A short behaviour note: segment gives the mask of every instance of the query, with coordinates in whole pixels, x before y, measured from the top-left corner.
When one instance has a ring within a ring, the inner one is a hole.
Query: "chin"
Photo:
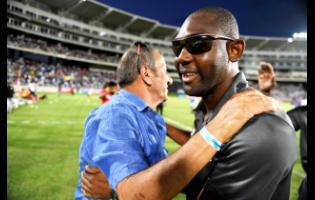
[[[194,87],[196,88],[194,88],[190,86],[184,85],[184,90],[187,95],[192,96],[200,97],[204,95],[203,94],[204,92],[198,88]]]
[[[163,99],[163,102],[167,100],[168,99],[168,95],[165,95]]]
[[[184,87],[183,88],[185,93],[190,96],[195,96],[195,90],[190,86],[192,85],[183,84]]]

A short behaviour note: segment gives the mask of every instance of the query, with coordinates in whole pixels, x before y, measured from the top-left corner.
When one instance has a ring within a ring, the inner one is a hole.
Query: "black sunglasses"
[[[186,48],[189,53],[194,54],[200,54],[208,51],[211,50],[213,40],[228,40],[233,41],[234,39],[232,38],[220,35],[202,34],[197,34],[195,35],[194,35],[179,39],[176,39],[172,41],[172,47],[173,51],[176,56],[179,56],[183,48]]]

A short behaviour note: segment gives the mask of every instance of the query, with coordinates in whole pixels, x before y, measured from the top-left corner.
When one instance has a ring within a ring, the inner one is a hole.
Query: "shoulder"
[[[291,124],[291,122],[283,111],[280,113],[264,113],[253,118],[244,126],[231,142],[229,142],[223,150],[223,154],[228,155],[234,155],[237,157],[242,157],[246,160],[250,157],[254,159],[262,158],[262,160],[269,158],[279,159],[279,157],[286,157],[287,161],[291,160],[296,157],[297,151],[296,137],[295,132]],[[292,155],[292,159],[288,158]]]
[[[242,141],[244,142],[248,140],[253,143],[257,144],[266,144],[265,141],[270,143],[272,139],[276,141],[281,140],[279,141],[284,141],[288,139],[295,139],[295,135],[291,120],[285,112],[281,110],[277,110],[279,111],[265,113],[255,116],[247,123],[243,127],[235,138],[236,141]]]
[[[91,111],[87,118],[85,122],[85,127],[87,128],[92,125],[95,126],[99,126],[100,124],[113,126],[119,126],[120,122],[125,124],[127,123],[131,124],[135,123],[135,119],[137,118],[137,111],[135,107],[129,104],[124,101],[116,100],[112,100]]]
[[[104,104],[97,109],[97,117],[101,119],[111,117],[117,117],[121,115],[124,116],[128,116],[132,117],[136,115],[138,113],[135,107],[127,101],[121,98],[116,97],[118,96],[113,96],[113,98],[105,104]]]

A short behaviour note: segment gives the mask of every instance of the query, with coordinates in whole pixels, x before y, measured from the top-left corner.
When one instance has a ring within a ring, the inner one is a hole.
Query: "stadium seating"
[[[173,63],[174,55],[171,50],[171,40],[178,32],[178,27],[161,24],[157,21],[123,11],[95,1],[72,0],[67,3],[60,1],[32,0],[25,1],[13,0],[7,2],[7,22],[8,32],[7,57],[14,62],[21,57],[27,60],[36,62],[32,68],[45,67],[52,73],[50,68],[60,67],[71,74],[75,74],[83,68],[87,71],[83,82],[87,87],[98,88],[108,79],[115,79],[115,71],[119,59],[123,52],[137,40],[141,40],[157,48],[165,55],[169,73],[173,79],[174,84],[170,87],[170,91],[174,92],[181,88],[180,80]],[[285,84],[295,84],[298,88],[307,81],[306,40],[300,39],[295,39],[289,42],[287,38],[242,35],[246,42],[246,50],[243,58],[239,64],[241,70],[245,73],[248,80],[256,82],[258,67],[260,61],[270,62],[274,67],[278,82]],[[39,76],[38,85],[54,85],[57,83],[44,76]],[[37,68],[36,72],[42,73]],[[68,80],[63,84],[69,84]]]

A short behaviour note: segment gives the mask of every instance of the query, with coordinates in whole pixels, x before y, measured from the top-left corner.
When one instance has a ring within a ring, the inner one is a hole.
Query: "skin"
[[[117,184],[116,189],[120,199],[157,199],[162,200],[167,199],[171,199],[185,187],[192,179],[212,158],[217,152],[197,133],[190,139],[178,150],[173,154],[149,168],[125,178]],[[184,83],[184,88],[187,93],[202,96],[203,101],[207,103],[207,109],[211,109],[218,101],[232,82],[232,77],[239,71],[231,65],[241,57],[244,47],[244,42],[240,40],[230,43],[228,51],[226,41],[219,41],[214,41],[214,45],[211,51],[198,55],[192,55],[184,48],[176,61],[177,67],[179,71],[185,70],[196,73],[193,81],[189,83]],[[255,115],[262,112],[275,110],[275,105],[271,99],[252,89],[245,92],[235,94],[221,109],[214,119],[205,126],[217,139],[223,143],[230,141],[234,135],[247,121]],[[219,31],[215,32],[209,25],[209,21],[205,21],[204,15],[195,17],[188,18],[184,23],[177,38],[183,37],[195,33],[210,33],[219,34]],[[83,176],[89,176],[90,180],[99,178],[99,176],[90,177],[92,176],[83,173]],[[140,81],[144,78],[141,71]],[[141,94],[141,97],[147,97],[147,94]],[[130,90],[135,91],[131,86]],[[86,193],[91,191],[85,191]],[[153,97],[148,98],[154,99]]]
[[[187,82],[183,82],[184,90],[188,95],[195,96],[201,96],[207,108],[207,111],[210,112],[227,90],[231,84],[235,75],[239,72],[238,68],[233,65],[233,62],[237,61],[242,55],[245,45],[244,40],[236,40],[232,42],[224,40],[213,40],[213,44],[211,50],[201,54],[190,54],[184,47],[179,55],[175,60],[175,65],[181,78],[186,73],[194,73],[193,80]],[[203,14],[197,14],[186,20],[180,30],[176,38],[177,39],[183,38],[194,34],[201,33],[215,34],[226,35],[219,29],[218,29],[213,17]]]
[[[126,90],[133,93],[141,98],[154,110],[158,104],[168,99],[168,86],[172,81],[166,70],[166,65],[164,57],[160,53],[156,51],[154,55],[156,65],[155,68],[150,68],[149,66],[143,65],[140,70],[140,73],[135,81],[129,85],[125,86]]]
[[[154,93],[157,95],[152,95],[153,97],[156,96],[158,102],[159,100],[160,102],[158,104],[168,99],[168,85],[172,83],[172,79],[171,78],[167,72],[167,68],[165,60],[163,56],[159,53],[155,53],[155,70],[151,70],[153,71],[152,79],[152,83],[151,87],[152,93]]]
[[[273,68],[271,64],[266,64],[262,63],[260,66],[260,68],[258,76],[258,82],[259,90],[264,94],[268,96],[271,96],[271,91],[275,86],[274,80],[275,78],[275,74]]]
[[[170,156],[147,169],[125,178],[116,187],[119,199],[163,199],[171,199],[183,189],[191,180],[212,158],[216,152],[199,134],[196,134],[183,145],[180,149]],[[236,94],[224,105],[216,116],[206,127],[215,137],[223,143],[228,142],[239,129],[251,118],[255,115],[265,111],[274,111],[276,108],[273,100],[257,91],[252,89],[252,90]],[[101,198],[97,195],[103,192],[98,190],[104,190],[109,188],[101,188],[96,186],[96,182],[103,182],[104,187],[106,184],[105,176],[101,176],[99,172],[94,174],[83,172],[81,177],[85,177],[88,181],[82,183],[83,194],[88,197]],[[229,120],[229,124],[224,122]],[[233,109],[233,113],[229,111]],[[103,195],[102,198],[107,199]]]

